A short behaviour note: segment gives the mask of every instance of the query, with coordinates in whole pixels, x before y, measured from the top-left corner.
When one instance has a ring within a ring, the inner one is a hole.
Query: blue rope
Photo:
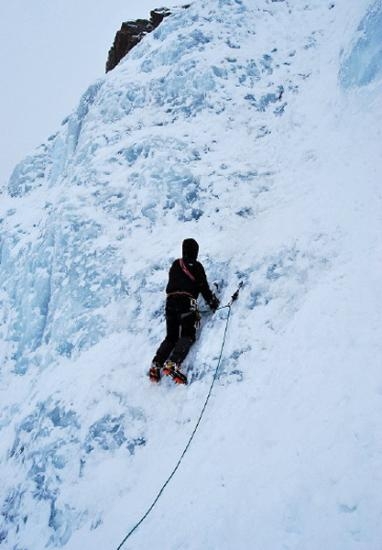
[[[217,379],[220,366],[223,354],[231,311],[232,303],[237,299],[239,290],[242,286],[242,282],[228,304],[219,308],[220,309],[228,308],[228,313],[225,326],[221,348],[217,364],[209,390],[207,396],[200,414],[193,431],[177,463],[155,498],[151,505],[146,512],[128,533],[124,538],[117,548],[117,550],[120,550],[130,536],[134,533],[147,517],[153,509],[178,469],[191,444],[206,410],[215,382]]]

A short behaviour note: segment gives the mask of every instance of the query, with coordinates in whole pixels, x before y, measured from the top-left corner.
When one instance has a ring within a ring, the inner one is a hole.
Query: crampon
[[[180,371],[179,366],[175,363],[169,360],[167,360],[163,368],[163,373],[164,375],[169,376],[173,379],[175,383],[180,384],[187,384],[187,378],[185,374]]]

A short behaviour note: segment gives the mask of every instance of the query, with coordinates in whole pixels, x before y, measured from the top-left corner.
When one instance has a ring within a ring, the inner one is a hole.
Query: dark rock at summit
[[[146,34],[151,32],[157,27],[158,27],[165,17],[169,16],[172,13],[166,8],[161,8],[150,11],[150,20],[142,19],[131,21],[123,22],[121,28],[116,34],[113,45],[109,51],[106,67],[106,73],[113,69],[128,52],[141,41]]]

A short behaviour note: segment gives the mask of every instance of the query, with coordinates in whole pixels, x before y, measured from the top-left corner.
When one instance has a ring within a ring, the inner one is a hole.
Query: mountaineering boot
[[[170,360],[167,360],[164,365],[163,370],[163,374],[169,376],[173,379],[175,383],[180,384],[187,384],[187,379],[186,375],[181,372],[180,369],[179,365],[178,365],[174,362]]]
[[[161,377],[161,369],[160,364],[154,361],[151,366],[149,371],[148,375],[151,381],[154,382],[158,383],[160,381]]]

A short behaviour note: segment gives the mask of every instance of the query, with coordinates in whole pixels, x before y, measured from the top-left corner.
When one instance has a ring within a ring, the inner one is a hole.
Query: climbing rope
[[[117,550],[121,549],[130,536],[134,533],[147,517],[153,509],[162,495],[165,489],[172,479],[177,471],[182,461],[188,450],[197,431],[206,409],[214,386],[217,379],[226,340],[229,322],[231,314],[232,303],[238,299],[239,292],[243,285],[243,282],[240,282],[239,286],[227,304],[218,308],[219,310],[224,309],[228,309],[222,343],[217,364],[207,396],[193,431],[178,461],[167,479],[159,491],[157,495],[148,509],[138,522],[132,527],[117,548]]]

